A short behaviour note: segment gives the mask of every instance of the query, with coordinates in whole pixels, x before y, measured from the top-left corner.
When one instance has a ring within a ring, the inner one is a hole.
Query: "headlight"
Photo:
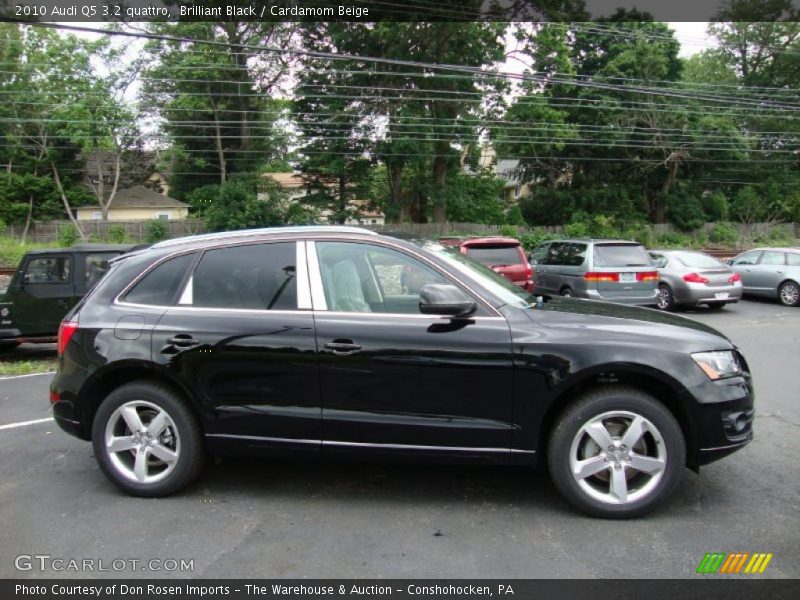
[[[706,374],[710,379],[715,380],[741,374],[742,370],[736,355],[734,351],[714,351],[708,352],[695,353],[691,355],[693,359],[697,364]]]

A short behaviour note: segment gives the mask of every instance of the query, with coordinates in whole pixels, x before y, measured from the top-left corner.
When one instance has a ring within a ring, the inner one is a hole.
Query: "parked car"
[[[308,454],[311,458],[348,455],[483,461],[527,465],[545,461],[559,490],[577,507],[595,516],[628,517],[644,514],[675,491],[685,465],[694,469],[738,450],[751,440],[754,404],[751,376],[745,359],[727,338],[701,323],[658,311],[562,298],[538,299],[469,257],[434,242],[409,242],[349,227],[297,227],[206,235],[170,241],[115,259],[108,274],[66,318],[59,331],[58,368],[49,390],[55,419],[63,430],[91,442],[101,469],[120,489],[137,496],[163,496],[180,490],[200,473],[207,450],[214,454]],[[399,275],[406,269],[423,272],[429,281],[417,294],[403,291]]]
[[[742,284],[739,274],[709,255],[701,252],[681,250],[654,250],[649,252],[659,272],[659,297],[657,307],[662,310],[672,310],[679,306],[696,306],[703,303],[711,309],[719,309],[730,303],[736,303],[742,297]]]
[[[744,294],[778,299],[785,306],[800,306],[800,248],[758,248],[740,254],[729,261],[729,265],[741,277]]]
[[[445,237],[440,240],[444,245],[458,248],[460,252],[487,266],[522,288],[527,291],[533,291],[532,272],[523,248],[518,240],[508,237],[452,238]]]
[[[132,245],[85,244],[66,248],[32,250],[24,256],[6,291],[0,298],[0,350],[14,349],[20,342],[55,342],[60,321],[79,300],[106,272],[109,260],[130,249]]]
[[[652,260],[643,246],[636,242],[618,240],[578,239],[544,242],[536,247],[528,258],[532,266],[534,287],[537,293],[601,300],[632,305],[655,306],[658,301],[658,274]]]

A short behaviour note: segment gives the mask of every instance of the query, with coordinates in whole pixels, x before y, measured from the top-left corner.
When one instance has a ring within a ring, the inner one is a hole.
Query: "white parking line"
[[[8,424],[4,425],[0,425],[0,430],[11,429],[16,428],[47,422],[54,421],[54,418],[50,417],[51,418],[46,418],[26,421]]]
[[[22,378],[32,377],[44,375],[50,375],[55,374],[55,371],[49,371],[47,372],[37,373],[21,375],[10,376],[0,377],[0,381],[17,379]]]

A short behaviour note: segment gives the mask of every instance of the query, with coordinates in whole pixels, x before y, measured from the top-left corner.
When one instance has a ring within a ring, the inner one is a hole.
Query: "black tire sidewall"
[[[169,389],[157,384],[145,383],[131,383],[116,389],[102,402],[95,415],[92,428],[92,443],[96,459],[103,473],[120,489],[132,495],[150,497],[167,496],[186,486],[197,474],[202,466],[204,455],[201,431],[195,415],[180,398]],[[117,472],[105,449],[105,430],[108,419],[118,407],[133,400],[140,400],[149,402],[166,410],[175,424],[180,440],[180,451],[176,467],[165,479],[151,484],[145,484],[132,481]]]
[[[553,481],[561,493],[577,508],[592,516],[607,518],[634,518],[649,512],[668,498],[679,484],[685,466],[686,452],[684,436],[679,424],[669,410],[651,396],[631,388],[613,388],[605,390],[599,390],[585,395],[568,407],[557,421],[552,433],[548,450],[548,464]],[[569,463],[569,455],[572,442],[580,427],[589,420],[600,414],[616,410],[636,413],[651,421],[661,433],[667,450],[667,464],[661,480],[653,492],[639,501],[621,506],[605,503],[590,497],[579,487],[572,474]]]

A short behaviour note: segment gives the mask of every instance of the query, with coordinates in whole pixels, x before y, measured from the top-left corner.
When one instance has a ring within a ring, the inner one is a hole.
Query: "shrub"
[[[687,248],[692,246],[692,238],[688,235],[676,232],[671,232],[658,235],[655,237],[654,244],[656,248]]]
[[[121,244],[126,242],[127,236],[123,225],[117,224],[112,225],[108,228],[107,237],[109,242]]]
[[[733,246],[737,243],[738,235],[736,228],[729,223],[723,222],[714,224],[709,233],[709,239],[711,243],[727,246]]]
[[[559,234],[547,232],[541,229],[534,229],[533,231],[521,234],[518,238],[526,252],[532,251],[535,247],[544,242],[553,239],[564,237]]]
[[[167,238],[168,230],[166,222],[162,220],[149,220],[145,227],[145,232],[144,241],[147,243],[155,243],[163,240]]]
[[[647,247],[651,246],[653,242],[653,236],[652,227],[648,224],[644,222],[635,222],[626,224],[622,227],[619,237],[636,241]]]
[[[729,205],[727,197],[722,192],[719,191],[702,197],[702,207],[706,217],[710,221],[726,221],[729,217]]]
[[[586,238],[590,236],[589,231],[589,224],[582,221],[573,221],[564,226],[564,237],[581,238]]]
[[[500,227],[500,232],[502,236],[515,238],[518,234],[518,230],[516,226],[505,224]]]
[[[59,227],[57,233],[57,242],[60,247],[68,247],[73,245],[78,241],[80,237],[76,228],[75,225],[70,223],[71,224],[66,224]]]
[[[505,219],[507,224],[519,226],[525,226],[526,223],[519,205],[515,205],[508,209],[505,215]]]
[[[777,225],[765,234],[757,237],[754,241],[759,244],[772,245],[790,245],[794,239],[792,234],[786,226],[782,225]]]
[[[679,229],[683,231],[692,231],[702,226],[706,221],[706,216],[699,201],[688,193],[681,191],[676,191],[669,195],[666,202],[668,219],[672,223]]]

